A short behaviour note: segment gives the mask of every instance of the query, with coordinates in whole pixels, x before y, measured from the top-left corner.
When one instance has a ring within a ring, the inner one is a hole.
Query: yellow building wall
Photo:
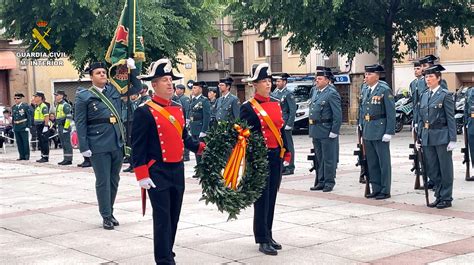
[[[48,102],[54,102],[54,97],[53,95],[54,91],[53,82],[56,80],[67,80],[74,81],[79,79],[79,75],[78,71],[74,68],[71,62],[66,58],[61,58],[57,60],[61,60],[63,62],[63,66],[34,66],[30,64],[28,66],[28,72],[29,80],[28,85],[29,91],[33,92],[29,94],[32,94],[36,91],[41,91],[45,93],[45,97]]]
[[[471,37],[469,40],[467,45],[461,46],[461,45],[457,43],[453,44],[450,45],[446,48],[442,46],[439,50],[440,57],[442,61],[460,61],[458,62],[466,61],[470,61],[474,60],[474,37]]]

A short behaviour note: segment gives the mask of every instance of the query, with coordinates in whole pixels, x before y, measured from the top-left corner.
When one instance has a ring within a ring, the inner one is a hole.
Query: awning
[[[0,51],[0,70],[4,70],[13,69],[17,68],[17,64],[16,57],[14,53],[10,51]]]

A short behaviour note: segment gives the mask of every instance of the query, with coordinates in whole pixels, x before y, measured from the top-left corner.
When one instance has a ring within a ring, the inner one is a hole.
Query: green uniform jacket
[[[111,152],[123,147],[124,142],[123,141],[118,123],[108,123],[90,124],[95,120],[100,120],[105,121],[111,118],[113,115],[109,109],[100,99],[87,89],[76,92],[75,119],[78,136],[80,151],[83,152],[90,150],[95,153]],[[104,94],[111,102],[119,114],[121,109],[121,102],[120,93],[112,86],[107,84]]]
[[[434,146],[447,144],[456,141],[456,124],[454,116],[454,102],[452,93],[442,87],[441,87],[430,97],[430,90],[425,91],[420,99],[419,118],[418,122],[421,133],[422,145],[425,146]]]
[[[368,140],[381,140],[384,134],[393,135],[395,134],[396,113],[394,99],[391,90],[385,82],[381,81],[380,80],[372,92],[368,86],[363,90],[362,99],[362,105],[360,109],[359,123],[362,125],[363,131],[363,139]]]
[[[226,96],[222,96],[217,99],[216,108],[216,120],[219,121],[227,121],[232,122],[239,118],[240,112],[240,106],[238,98],[229,92]]]
[[[23,131],[31,125],[33,120],[31,113],[30,107],[27,103],[21,102],[21,103],[12,107],[12,112],[13,130],[16,132]]]
[[[192,136],[198,136],[201,132],[206,133],[209,127],[210,117],[210,103],[208,99],[202,95],[200,95],[199,98],[191,100],[189,108],[190,130]]]
[[[284,126],[286,126],[293,127],[296,116],[296,108],[297,108],[295,100],[292,92],[290,91],[285,87],[286,88],[280,89],[282,90],[276,89],[271,93],[271,95],[279,100],[281,104],[283,119],[285,123]]]

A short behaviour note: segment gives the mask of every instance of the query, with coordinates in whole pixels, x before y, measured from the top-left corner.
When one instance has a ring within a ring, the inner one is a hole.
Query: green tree
[[[328,55],[334,51],[352,58],[358,53],[365,52],[377,53],[378,49],[376,39],[385,46],[381,50],[380,59],[386,69],[387,83],[392,84],[393,61],[402,58],[404,54],[400,49],[400,44],[405,43],[411,51],[415,51],[417,47],[416,34],[429,27],[441,27],[441,45],[446,46],[450,43],[458,42],[463,45],[467,43],[474,20],[474,14],[471,8],[471,0],[322,0],[279,0],[239,1],[229,0],[227,13],[233,18],[234,25],[240,34],[247,29],[259,29],[262,37],[282,36],[290,34],[287,46],[301,51],[303,57],[307,55],[313,47],[321,50]]]
[[[94,61],[103,61],[107,49],[115,31],[125,0],[23,0],[19,1],[5,0],[0,7],[0,27],[5,29],[4,36],[20,40],[31,50],[36,45],[36,40],[32,38],[32,30],[40,20],[47,21],[51,30],[47,39],[54,52],[65,52],[72,60],[75,67],[78,71],[82,70],[87,63]],[[143,33],[147,62],[149,63],[165,56],[174,60],[179,53],[193,56],[197,45],[208,47],[207,37],[217,34],[214,25],[215,19],[221,9],[217,1],[201,0],[177,0],[173,1],[161,0],[139,0],[139,10],[143,27]]]

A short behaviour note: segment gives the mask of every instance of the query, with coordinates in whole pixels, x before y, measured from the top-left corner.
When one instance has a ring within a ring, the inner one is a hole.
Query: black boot
[[[260,243],[259,250],[261,252],[267,255],[277,255],[278,253],[276,249],[272,247],[270,243]]]

